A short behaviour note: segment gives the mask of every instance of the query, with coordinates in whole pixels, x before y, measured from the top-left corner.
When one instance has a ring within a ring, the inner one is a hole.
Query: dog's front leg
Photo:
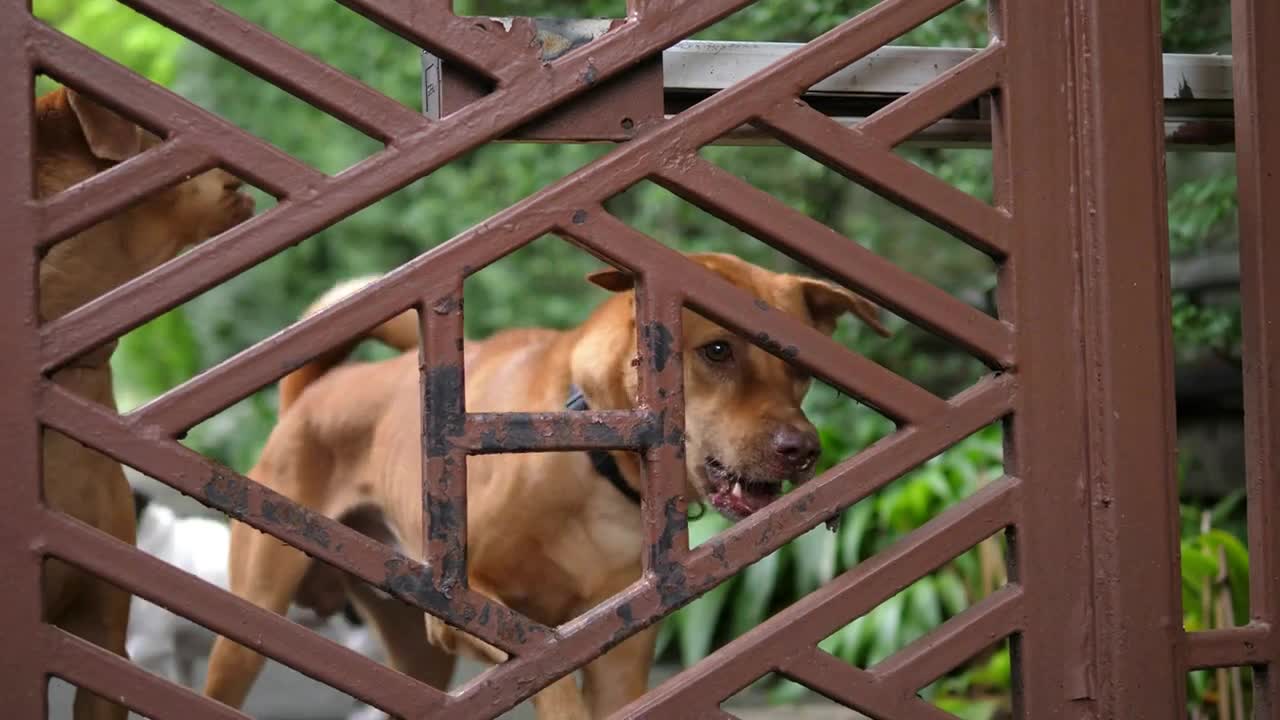
[[[598,719],[606,718],[640,696],[647,690],[657,634],[656,625],[639,632],[584,668],[584,691],[591,710],[591,717]]]
[[[574,673],[570,673],[533,696],[533,703],[539,720],[590,720],[593,716],[588,711]]]

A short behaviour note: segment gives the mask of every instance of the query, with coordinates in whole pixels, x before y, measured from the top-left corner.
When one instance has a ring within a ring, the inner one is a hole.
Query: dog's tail
[[[279,411],[282,415],[297,399],[307,387],[345,359],[355,348],[358,343],[367,337],[376,339],[400,351],[405,351],[417,347],[419,335],[417,316],[413,310],[408,310],[381,324],[366,334],[321,355],[284,377],[280,383]],[[341,282],[326,292],[306,309],[301,317],[305,318],[335,304],[379,279],[378,275],[367,275]]]

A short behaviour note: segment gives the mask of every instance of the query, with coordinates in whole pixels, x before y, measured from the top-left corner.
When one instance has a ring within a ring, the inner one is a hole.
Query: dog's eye
[[[732,359],[733,355],[732,347],[728,342],[722,341],[713,341],[701,347],[700,352],[707,360],[713,363],[723,363]]]

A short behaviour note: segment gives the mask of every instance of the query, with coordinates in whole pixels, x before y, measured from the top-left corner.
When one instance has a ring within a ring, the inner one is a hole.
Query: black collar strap
[[[605,478],[629,500],[637,505],[641,505],[641,495],[626,482],[614,458],[608,451],[600,450],[588,450],[588,455],[596,472]],[[585,411],[590,409],[581,389],[575,385],[570,385],[570,394],[565,406],[568,410],[577,411]]]

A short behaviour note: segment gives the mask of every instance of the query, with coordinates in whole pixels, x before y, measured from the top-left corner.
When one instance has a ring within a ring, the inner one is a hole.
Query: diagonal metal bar
[[[811,647],[838,628],[869,611],[922,576],[1013,521],[1016,511],[1016,496],[1020,482],[1010,477],[990,484],[933,519],[886,550],[851,569],[728,644],[625,709],[622,717],[661,717],[666,708],[696,702],[697,698],[725,699],[737,691],[739,678],[760,676],[774,668],[774,660]],[[867,683],[878,682],[867,673]]]
[[[295,96],[376,139],[386,142],[423,128],[429,121],[425,116],[377,91],[362,82],[290,45],[267,31],[209,0],[187,0],[183,2],[168,0],[119,0],[124,4],[164,25]]]
[[[510,31],[501,24],[487,18],[458,17],[448,7],[452,3],[428,0],[337,0],[342,4],[389,31],[420,47],[496,79],[512,79],[532,64],[533,56],[521,51],[530,46],[535,36],[525,22],[515,23]]]
[[[858,124],[857,129],[866,137],[886,147],[894,147],[935,122],[962,105],[998,86],[1005,68],[1006,58],[1004,44],[998,41],[986,49],[939,74],[924,86],[894,101]]]
[[[40,22],[31,21],[29,41],[39,67],[65,83],[88,92],[104,104],[152,129],[183,135],[220,159],[220,165],[268,193],[283,198],[306,195],[324,183],[325,176],[270,145],[164,88],[154,84],[121,65],[100,55],[82,44]]]
[[[968,305],[856,243],[822,223],[807,216],[703,158],[694,155],[681,162],[660,167],[655,180],[674,193],[800,261],[823,270],[845,284],[930,331],[952,340],[990,365],[1006,368],[1013,366],[1012,327]]]
[[[872,675],[885,682],[899,686],[906,694],[913,694],[974,657],[979,653],[1022,628],[1022,617],[1026,609],[1026,593],[1019,585],[1006,585],[962,612],[870,669]]]
[[[954,716],[926,702],[913,694],[905,695],[898,692],[896,687],[878,681],[874,675],[846,663],[817,648],[807,648],[788,658],[779,669],[783,674],[831,699],[870,715],[888,720],[894,718],[911,718],[915,720],[956,720]]]
[[[93,692],[101,697],[120,702],[139,714],[154,718],[189,718],[193,720],[248,720],[248,716],[218,702],[175,684],[95,645],[53,626],[44,625],[40,650],[47,656],[48,665],[47,672]]]
[[[250,226],[242,225],[134,281],[124,285],[48,325],[42,333],[46,368],[54,368],[158,315],[443,165],[448,161],[585,90],[578,80],[589,66],[599,83],[752,1],[726,0],[718,5],[705,1],[682,6],[679,16],[666,16],[661,25],[628,24],[553,62],[548,69],[530,69],[528,81],[491,94],[337,176],[327,186],[326,203],[285,203]],[[621,191],[651,172],[654,163],[665,160],[655,148],[700,146],[729,131],[766,108],[777,95],[795,95],[795,84],[809,85],[830,74],[830,68],[855,61],[887,41],[955,4],[958,0],[886,0],[789,55],[786,59],[682,113],[680,121],[640,129],[636,140],[482,224],[480,233],[467,232],[453,241],[503,228],[504,219],[520,219],[566,207],[570,189],[590,193],[597,201]]]
[[[946,409],[945,402],[872,361],[847,349],[797,319],[761,303],[743,290],[603,211],[598,209],[579,216],[582,221],[561,227],[561,232],[627,266],[656,264],[668,283],[681,289],[689,306],[724,326],[742,333],[745,338],[774,354],[810,371],[847,394],[853,395],[896,421],[917,424]],[[750,321],[741,320],[741,312],[749,307]]]
[[[692,552],[683,567],[662,584],[650,575],[559,629],[557,642],[494,668],[455,694],[456,701],[441,718],[468,720],[480,713],[503,712],[570,671],[589,662],[638,631],[645,628],[832,516],[825,508],[849,506],[1008,412],[1015,388],[1010,377],[1004,376],[985,382],[952,400],[949,414],[926,425],[902,430],[785,496]],[[541,680],[529,684],[530,669],[537,667]],[[969,545],[996,531],[998,524],[984,534],[980,533]],[[736,692],[741,687],[731,687],[721,698]],[[687,707],[704,707],[691,698]]]
[[[417,717],[446,703],[447,694],[389,669],[298,624],[262,608],[63,514],[44,512],[41,553],[57,557],[117,585],[135,588],[133,593],[359,699],[375,705],[398,717]],[[272,633],[285,641],[265,644],[260,638]]]
[[[788,144],[961,239],[975,248],[997,259],[1007,256],[1008,214],[950,185],[871,140],[856,128],[847,128],[799,100],[782,101],[762,114],[758,122]]]
[[[40,247],[46,248],[99,222],[104,218],[125,209],[155,193],[215,166],[218,162],[205,149],[183,136],[178,136],[142,154],[94,176],[38,203],[40,234],[37,242]]]
[[[45,424],[114,459],[161,481],[213,508],[300,549],[312,557],[343,570],[428,613],[515,656],[552,642],[552,630],[464,587],[453,588],[452,594],[445,594],[431,582],[432,572],[428,567],[320,513],[301,507],[282,495],[199,455],[147,428],[130,424],[101,406],[46,382],[42,394],[41,419]]]

